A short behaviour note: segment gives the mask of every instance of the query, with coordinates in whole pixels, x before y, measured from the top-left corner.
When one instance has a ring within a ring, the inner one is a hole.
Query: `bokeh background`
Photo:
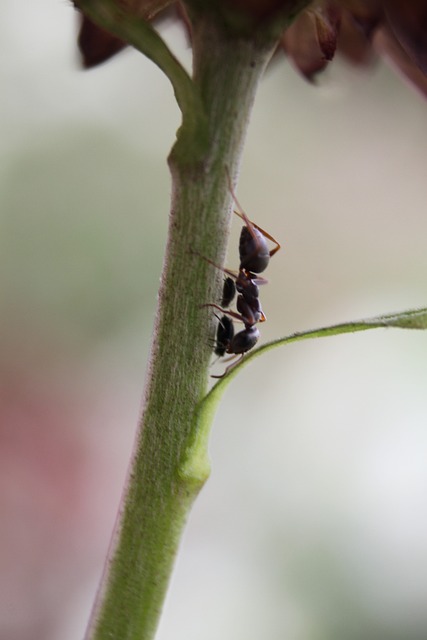
[[[135,432],[166,235],[170,182],[165,160],[180,120],[169,83],[151,62],[129,48],[110,63],[89,72],[80,70],[75,44],[76,14],[68,3],[3,0],[0,26],[1,112],[0,179],[1,232],[0,567],[0,638],[7,640],[69,640],[82,637],[108,545]],[[424,640],[427,636],[427,334],[395,330],[376,331],[292,345],[256,360],[229,388],[215,420],[210,449],[213,471],[191,514],[162,617],[157,640],[183,639],[356,640],[362,639]],[[250,217],[280,240],[284,249],[273,259],[262,295],[268,321],[261,329],[265,340],[308,328],[427,305],[427,103],[380,61],[366,74],[336,60],[315,87],[304,82],[283,58],[273,64],[261,86],[251,124],[237,193]],[[166,22],[161,32],[188,66],[191,54],[179,29]],[[236,268],[240,223],[236,221],[227,264]]]

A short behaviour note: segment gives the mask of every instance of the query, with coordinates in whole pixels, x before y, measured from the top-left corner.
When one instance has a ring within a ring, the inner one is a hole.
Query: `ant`
[[[279,243],[270,235],[257,225],[250,221],[237,199],[232,187],[230,176],[226,171],[231,195],[239,210],[234,212],[246,222],[241,231],[239,243],[239,250],[240,264],[238,273],[222,268],[207,260],[225,272],[227,276],[224,281],[221,305],[213,304],[208,304],[225,314],[220,318],[217,330],[215,353],[221,357],[226,353],[234,355],[243,355],[255,346],[259,338],[259,329],[254,325],[267,319],[262,309],[259,299],[259,285],[264,284],[268,281],[256,275],[262,273],[267,267],[272,256],[281,248]],[[234,327],[230,317],[243,322],[245,328],[234,335]],[[236,305],[238,313],[226,309],[233,300],[237,290],[238,294]],[[267,238],[276,245],[272,250],[268,249]],[[229,366],[223,375],[229,371]]]

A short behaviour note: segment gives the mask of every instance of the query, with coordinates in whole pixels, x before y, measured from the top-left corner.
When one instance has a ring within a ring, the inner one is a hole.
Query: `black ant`
[[[238,273],[222,268],[207,260],[225,272],[227,276],[224,280],[222,299],[222,306],[214,304],[208,304],[224,314],[219,322],[217,330],[215,353],[222,357],[226,353],[234,355],[242,355],[254,347],[259,338],[259,329],[254,325],[267,319],[262,309],[259,299],[259,285],[266,284],[266,280],[256,276],[267,268],[270,259],[280,248],[280,244],[270,235],[257,225],[251,222],[243,210],[234,193],[228,171],[227,174],[230,192],[240,211],[234,211],[245,223],[241,231],[239,245],[240,264]],[[236,334],[230,317],[243,322],[245,328]],[[236,305],[238,313],[226,309],[231,303],[234,298],[236,290],[238,293]],[[266,238],[273,242],[277,246],[269,251]],[[229,366],[223,375],[229,371]]]

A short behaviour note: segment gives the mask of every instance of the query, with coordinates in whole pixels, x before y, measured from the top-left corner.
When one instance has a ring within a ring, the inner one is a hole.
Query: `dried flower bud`
[[[385,4],[385,11],[389,26],[402,47],[411,60],[425,73],[427,73],[427,4],[418,0],[408,0],[405,2],[399,2],[396,0],[388,0]]]
[[[337,39],[341,21],[341,10],[334,2],[327,2],[314,10],[314,15],[318,41],[320,49],[324,57],[327,61],[331,61],[334,56],[337,44]]]
[[[106,61],[126,46],[124,42],[112,35],[102,29],[89,20],[86,16],[82,16],[81,20],[81,24],[78,36],[78,46],[82,56],[83,64],[84,68],[90,68]]]
[[[413,83],[427,96],[427,3],[415,0],[315,0],[307,5],[301,0],[215,0],[217,8],[226,12],[235,12],[246,17],[252,29],[268,21],[274,21],[276,15],[291,15],[304,5],[294,21],[281,36],[280,45],[303,76],[309,80],[324,69],[333,58],[337,50],[355,64],[369,64],[374,58],[376,53],[382,54],[388,59]],[[84,16],[79,37],[79,44],[86,68],[105,61],[126,45],[121,41],[97,27]],[[152,19],[167,6],[175,6],[175,15],[188,31],[189,26],[183,11],[179,11],[181,4],[172,0],[116,0],[122,8],[128,8],[131,13],[148,20]],[[201,12],[204,5],[203,0],[187,0],[187,4],[196,3]]]
[[[318,25],[319,21],[314,12],[306,11],[301,14],[285,32],[282,37],[282,45],[285,51],[299,72],[309,80],[313,79],[315,75],[324,69],[331,58],[335,49],[335,44],[330,33],[329,45],[326,44],[328,38],[322,34],[323,47],[327,49],[329,58],[325,54],[319,41],[319,29]]]
[[[376,33],[373,41],[373,45],[376,50],[391,63],[392,66],[398,71],[427,98],[427,77],[419,67],[414,63],[400,44],[392,32],[387,26],[382,26]]]
[[[106,61],[126,46],[124,42],[97,26],[85,16],[82,16],[81,24],[78,37],[78,44],[83,60],[83,64],[85,68],[90,68]],[[151,20],[160,12],[173,2],[173,0],[120,0],[119,5],[127,9],[136,16],[147,20]]]

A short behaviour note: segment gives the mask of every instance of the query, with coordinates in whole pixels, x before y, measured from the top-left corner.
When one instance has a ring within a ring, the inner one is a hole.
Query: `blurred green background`
[[[1,247],[0,550],[0,637],[9,640],[69,640],[82,637],[109,541],[137,423],[167,227],[170,181],[165,160],[180,119],[169,84],[154,65],[129,48],[108,64],[89,72],[80,70],[75,41],[77,19],[71,6],[61,3],[4,0],[0,28],[2,82],[0,167]],[[217,415],[211,441],[212,476],[192,512],[164,610],[157,640],[243,640],[425,639],[427,635],[427,334],[381,330],[290,346],[259,359],[232,383]],[[315,87],[304,82],[284,58],[274,61],[259,92],[246,145],[238,196],[250,217],[282,242],[283,249],[272,261],[262,296],[268,320],[262,327],[263,341],[308,328],[427,305],[427,222],[426,207],[427,103],[380,62],[363,74],[337,59]],[[187,66],[191,56],[182,33],[172,24],[164,24],[161,32]],[[239,222],[235,222],[227,265],[236,269]]]

